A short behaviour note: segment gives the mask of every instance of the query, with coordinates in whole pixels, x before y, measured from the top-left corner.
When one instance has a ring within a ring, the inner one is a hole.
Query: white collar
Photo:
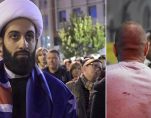
[[[8,76],[8,78],[13,79],[14,78],[18,78],[27,77],[29,75],[22,75],[24,76],[15,74],[11,71],[4,65],[5,70]]]
[[[148,66],[151,62],[151,61],[146,58],[144,62],[144,64]]]

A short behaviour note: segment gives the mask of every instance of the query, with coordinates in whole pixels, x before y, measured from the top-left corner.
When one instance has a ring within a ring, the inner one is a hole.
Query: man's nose
[[[28,48],[28,44],[29,45],[25,37],[22,36],[19,42],[19,48],[24,49]]]

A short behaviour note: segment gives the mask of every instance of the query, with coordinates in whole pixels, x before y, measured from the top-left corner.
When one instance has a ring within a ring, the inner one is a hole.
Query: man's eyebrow
[[[19,33],[19,31],[13,30],[9,32],[8,33],[8,34],[15,33]]]
[[[16,32],[14,33],[19,33],[19,31],[13,30],[7,33],[9,34],[13,33]],[[34,31],[30,30],[25,33],[33,33],[34,35]]]
[[[28,31],[26,32],[28,33],[36,33],[34,31],[30,30]]]

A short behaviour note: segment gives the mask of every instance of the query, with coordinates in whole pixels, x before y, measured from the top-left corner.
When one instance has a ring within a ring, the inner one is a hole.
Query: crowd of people
[[[78,118],[98,118],[102,117],[105,118],[105,67],[103,63],[101,62],[105,61],[105,57],[106,56],[102,55],[98,58],[97,59],[91,56],[87,56],[80,59],[70,60],[72,59],[65,59],[61,62],[59,50],[58,51],[54,49],[49,50],[45,48],[39,47],[36,52],[37,65],[41,68],[41,70],[50,74],[61,81],[65,84],[66,84],[75,97],[76,99],[77,110],[77,114]]]
[[[35,61],[37,65],[40,69],[42,71],[48,73],[56,79],[63,82],[68,88],[71,91],[75,98],[77,118],[98,118],[102,117],[105,118],[105,67],[103,63],[101,62],[105,61],[105,56],[103,55],[96,59],[94,57],[88,56],[82,58],[84,59],[78,59],[73,60],[69,59],[64,59],[61,63],[60,55],[59,51],[58,51],[54,49],[49,50],[43,47],[40,47],[36,49],[35,57]],[[3,61],[3,54],[1,57]]]

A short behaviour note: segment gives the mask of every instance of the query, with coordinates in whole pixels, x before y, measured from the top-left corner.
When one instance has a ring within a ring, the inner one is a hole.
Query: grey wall
[[[141,24],[145,29],[146,30],[151,29],[151,0],[107,0],[107,32],[108,35],[107,36],[108,41],[113,41],[114,39],[115,32],[117,28],[118,28],[121,23],[127,20],[132,20],[136,21]]]

